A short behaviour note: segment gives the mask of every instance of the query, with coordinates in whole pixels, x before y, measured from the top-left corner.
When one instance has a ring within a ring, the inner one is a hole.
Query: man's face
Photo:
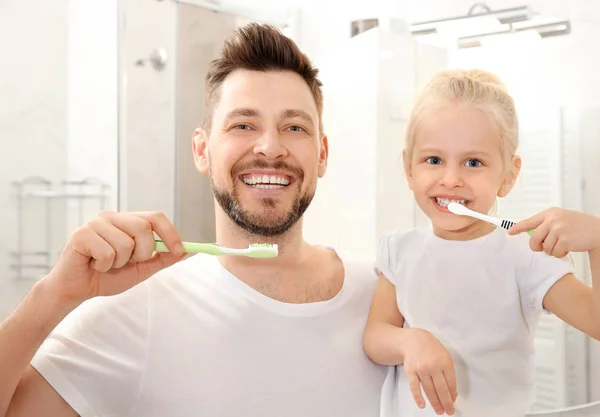
[[[317,106],[306,82],[298,75],[292,72],[267,72],[236,70],[227,76],[220,88],[219,98],[213,110],[211,131],[208,136],[198,129],[194,136],[194,153],[198,169],[204,173],[209,173],[215,198],[224,212],[238,225],[250,233],[265,236],[276,236],[285,233],[299,220],[309,205],[315,193],[318,178],[324,176],[327,159],[327,139],[321,136]]]

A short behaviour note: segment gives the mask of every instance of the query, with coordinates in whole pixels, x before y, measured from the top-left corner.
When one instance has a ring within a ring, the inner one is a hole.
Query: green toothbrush
[[[203,243],[183,242],[184,251],[188,253],[203,253],[218,256],[226,255],[241,256],[246,256],[254,258],[272,258],[278,255],[278,244],[252,244],[246,249],[237,249],[224,247],[214,243]],[[155,240],[155,252],[170,252],[162,240]]]

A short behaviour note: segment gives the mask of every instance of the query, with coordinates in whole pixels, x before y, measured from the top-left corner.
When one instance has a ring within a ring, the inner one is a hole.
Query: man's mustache
[[[283,161],[276,161],[271,163],[262,159],[257,159],[252,161],[234,166],[232,170],[232,176],[237,176],[240,172],[247,171],[255,169],[268,169],[285,171],[290,173],[298,180],[303,180],[304,175],[302,170]]]

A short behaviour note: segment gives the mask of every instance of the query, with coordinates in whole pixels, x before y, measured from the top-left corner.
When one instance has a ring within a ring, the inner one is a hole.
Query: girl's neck
[[[447,240],[466,241],[476,239],[484,236],[494,231],[496,227],[489,223],[480,220],[476,220],[467,227],[457,230],[447,230],[439,228],[434,225],[432,230],[437,237]]]

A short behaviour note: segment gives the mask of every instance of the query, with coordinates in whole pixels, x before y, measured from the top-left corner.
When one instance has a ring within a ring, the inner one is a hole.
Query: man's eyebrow
[[[236,108],[228,113],[225,118],[225,121],[230,121],[228,120],[234,119],[238,117],[257,117],[260,115],[258,111],[254,109],[250,108]]]
[[[259,117],[260,113],[258,110],[250,108],[236,108],[228,113],[225,118],[226,122],[239,117]],[[308,123],[313,124],[314,122],[313,118],[306,112],[302,110],[296,109],[288,109],[281,112],[281,117],[285,119],[298,118],[303,120]]]
[[[299,118],[311,124],[314,124],[313,118],[306,112],[302,110],[292,109],[287,109],[281,113],[282,118],[287,118],[285,119],[294,118]]]

